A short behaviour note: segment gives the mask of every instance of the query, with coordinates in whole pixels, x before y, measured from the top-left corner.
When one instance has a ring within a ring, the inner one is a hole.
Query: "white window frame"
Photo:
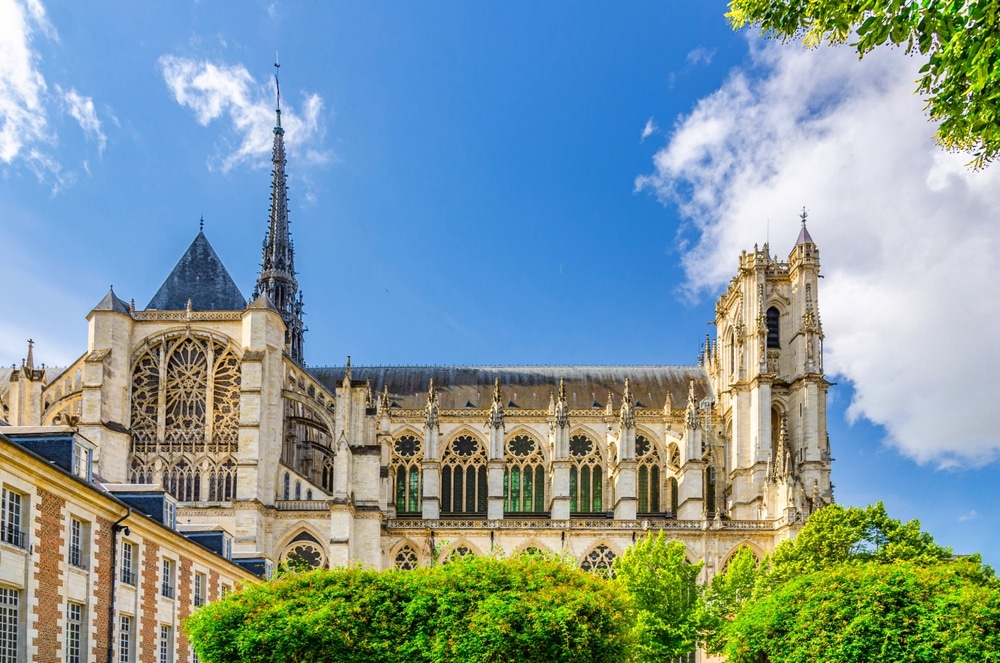
[[[5,486],[0,494],[0,541],[22,548],[27,548],[27,534],[21,529],[22,523],[26,520],[24,503],[27,501],[22,493],[9,489]]]
[[[88,522],[71,515],[68,557],[69,564],[74,567],[80,569],[87,569],[88,546],[86,546],[88,535]]]
[[[122,614],[119,619],[118,658],[118,663],[132,663],[133,659],[133,647],[134,641],[132,636],[135,620],[133,616]]]
[[[122,540],[121,565],[119,578],[122,583],[131,586],[136,586],[136,571],[135,563],[137,547],[133,542]]]
[[[66,617],[65,663],[82,663],[86,660],[85,653],[86,648],[84,626],[85,607],[82,603],[67,602]]]
[[[19,648],[21,634],[20,613],[20,590],[0,586],[0,663],[20,663]]]
[[[193,604],[195,608],[203,606],[206,602],[207,577],[204,573],[196,572],[194,574],[194,581]]]
[[[159,663],[173,663],[173,640],[172,633],[173,629],[170,625],[162,624],[160,626],[159,651]]]
[[[162,564],[160,595],[165,598],[174,599],[176,594],[176,561],[164,558]]]

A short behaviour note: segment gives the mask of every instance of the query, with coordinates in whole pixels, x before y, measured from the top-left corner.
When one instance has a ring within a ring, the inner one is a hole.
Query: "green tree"
[[[624,660],[628,644],[627,600],[617,586],[602,577],[580,571],[564,560],[541,554],[505,559],[467,556],[444,565],[412,571],[379,571],[351,568],[288,574],[272,582],[252,585],[196,612],[184,623],[184,630],[204,663],[404,663],[465,661],[584,662],[600,663]]]
[[[906,523],[890,518],[881,502],[865,507],[846,507],[836,504],[830,505],[812,514],[796,537],[781,543],[767,561],[766,575],[770,584],[774,585],[811,572],[846,563],[881,562],[912,560],[928,564],[950,559],[953,550],[937,545],[930,534],[921,530],[919,521],[913,520]]]
[[[871,562],[836,566],[788,581],[764,598],[748,604],[729,626],[730,634],[723,652],[731,663],[802,663],[820,660],[829,663],[910,661],[916,663],[967,662],[1000,662],[1000,588],[991,572],[974,559],[964,559],[928,566],[915,561]]]
[[[703,563],[688,564],[683,541],[667,541],[662,530],[655,536],[650,534],[636,543],[615,560],[614,568],[617,581],[632,601],[632,660],[639,662],[660,661],[688,654],[698,647],[703,613],[700,590],[696,580]]]
[[[724,625],[738,614],[746,603],[753,598],[762,578],[762,573],[755,556],[749,548],[743,547],[730,560],[724,572],[717,574],[705,589],[704,596],[706,615],[705,629],[708,636],[708,648],[713,651],[720,651],[724,643],[716,641]]]
[[[860,57],[887,43],[901,47],[911,54],[919,54],[924,60],[916,90],[928,98],[927,109],[932,120],[938,122],[937,141],[947,149],[972,152],[974,167],[980,168],[1000,156],[1000,4],[995,0],[731,0],[727,17],[735,29],[758,25],[763,34],[785,40],[801,36],[806,47],[813,47],[823,42],[842,43],[856,34],[857,41],[853,43]]]

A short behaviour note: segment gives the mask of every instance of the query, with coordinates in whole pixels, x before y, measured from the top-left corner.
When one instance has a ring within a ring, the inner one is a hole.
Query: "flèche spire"
[[[278,73],[280,67],[276,54],[275,69],[276,99],[276,122],[273,131],[274,137],[272,157],[272,184],[269,226],[263,245],[263,257],[253,299],[262,293],[266,294],[281,315],[286,327],[285,350],[291,358],[300,364],[304,364],[303,349],[303,339],[305,328],[302,320],[303,310],[303,300],[295,278],[294,251],[289,229],[287,187],[285,168],[286,162],[284,140],[284,130],[281,125],[280,88]]]

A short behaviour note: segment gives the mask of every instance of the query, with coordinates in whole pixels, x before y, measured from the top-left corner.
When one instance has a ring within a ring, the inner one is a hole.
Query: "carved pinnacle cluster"
[[[695,396],[695,383],[693,379],[689,383],[688,401],[686,408],[686,417],[688,429],[697,429],[701,427],[701,422],[697,402]]]
[[[499,429],[504,428],[504,411],[501,399],[499,378],[495,378],[493,397],[489,418],[489,424],[492,428]]]
[[[564,379],[560,378],[558,395],[558,399],[555,404],[554,412],[557,425],[561,428],[566,428],[569,424],[569,408],[566,396],[566,392]]]
[[[620,413],[620,424],[623,429],[627,429],[634,428],[636,422],[634,397],[631,392],[629,380],[626,376],[624,385],[623,400]]]
[[[430,380],[426,410],[426,424],[428,428],[439,428],[439,406],[437,394],[434,385],[434,381],[432,377]]]
[[[266,294],[281,316],[286,326],[285,350],[296,362],[303,363],[303,337],[305,329],[302,319],[303,313],[303,300],[295,278],[294,251],[289,228],[287,190],[285,167],[286,163],[280,112],[280,91],[279,87],[276,108],[276,124],[273,130],[274,140],[272,156],[273,170],[269,227],[263,243],[263,253],[260,273],[254,291],[254,300],[261,294]],[[275,76],[277,86],[277,72]]]

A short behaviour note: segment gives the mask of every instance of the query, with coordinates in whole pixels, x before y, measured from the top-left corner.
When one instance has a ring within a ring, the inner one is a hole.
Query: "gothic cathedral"
[[[695,366],[365,367],[305,367],[303,301],[296,281],[287,210],[284,138],[279,109],[274,133],[270,218],[259,277],[248,302],[201,231],[144,310],[109,292],[88,315],[88,348],[66,370],[35,369],[31,346],[21,367],[0,373],[0,417],[12,426],[70,425],[95,444],[95,473],[103,484],[159,484],[178,501],[177,523],[221,526],[234,536],[233,556],[281,561],[294,557],[319,567],[357,563],[377,568],[411,568],[458,555],[544,550],[571,555],[586,569],[607,568],[637,537],[660,530],[685,543],[691,560],[704,559],[708,576],[722,569],[733,552],[746,545],[760,558],[798,530],[810,512],[833,501],[818,290],[819,252],[804,225],[786,262],[772,256],[768,246],[741,254],[737,273],[716,305],[716,339],[707,339]]]

